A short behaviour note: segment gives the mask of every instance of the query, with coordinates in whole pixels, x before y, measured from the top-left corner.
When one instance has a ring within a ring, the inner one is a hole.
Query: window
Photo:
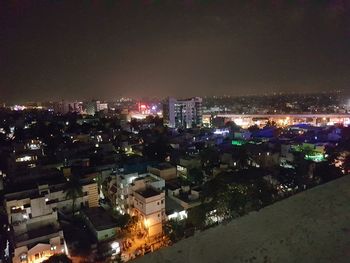
[[[38,260],[40,258],[40,254],[38,253],[35,254],[35,259]]]
[[[158,217],[160,217],[160,214],[158,212]]]
[[[27,255],[28,254],[24,253],[20,255],[20,262],[27,262]]]
[[[157,202],[157,206],[158,205],[161,203]]]
[[[162,205],[164,203],[164,199],[162,199],[161,202]]]

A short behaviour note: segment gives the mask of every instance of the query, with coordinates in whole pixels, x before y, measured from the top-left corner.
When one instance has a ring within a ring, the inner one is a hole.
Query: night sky
[[[17,102],[38,100],[85,99],[113,99],[120,96],[149,97],[177,96],[232,95],[279,92],[309,92],[350,88],[350,1],[344,0],[226,0],[94,0],[70,1],[52,0],[43,1],[15,0],[0,0],[0,101]]]

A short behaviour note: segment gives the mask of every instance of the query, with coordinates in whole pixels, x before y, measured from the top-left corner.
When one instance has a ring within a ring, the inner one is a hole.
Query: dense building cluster
[[[107,259],[126,261],[168,245],[194,233],[241,216],[299,192],[348,174],[350,170],[350,132],[347,113],[342,111],[342,116],[324,117],[308,112],[306,118],[284,115],[282,123],[272,116],[257,118],[253,117],[247,122],[239,123],[237,116],[220,117],[214,110],[208,118],[202,111],[212,102],[196,98],[179,100],[170,98],[160,102],[141,103],[127,99],[120,100],[112,105],[98,101],[81,104],[52,103],[55,107],[31,105],[2,108],[0,112],[0,158],[1,224],[1,260],[16,262],[42,262],[54,256],[64,254],[75,260],[94,262]]]

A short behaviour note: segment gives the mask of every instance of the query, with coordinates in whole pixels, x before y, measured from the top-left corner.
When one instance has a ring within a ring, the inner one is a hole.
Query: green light
[[[305,159],[308,160],[316,162],[321,162],[326,161],[326,159],[324,155],[319,153],[316,153],[312,155],[305,155]]]
[[[245,144],[246,142],[245,141],[237,140],[232,140],[231,144],[237,146],[241,146]]]

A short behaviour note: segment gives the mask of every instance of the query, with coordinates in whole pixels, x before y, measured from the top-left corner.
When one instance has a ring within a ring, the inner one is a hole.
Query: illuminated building
[[[162,233],[162,226],[163,222],[166,218],[165,209],[165,192],[157,190],[151,187],[147,187],[134,192],[134,210],[135,214],[139,217],[141,222],[149,237],[150,236],[154,236]]]
[[[149,172],[162,178],[166,181],[173,179],[174,179],[178,176],[177,175],[176,167],[175,167],[168,163],[159,163],[159,164],[148,166],[148,172]]]
[[[203,125],[202,124],[202,98],[195,97],[187,99],[179,100],[173,98],[169,98],[164,102],[163,106],[163,110],[164,124],[172,128],[191,128]]]
[[[61,211],[62,213],[71,211],[73,200],[69,199],[64,191],[64,186],[65,178],[58,183],[50,185],[46,184],[39,185],[37,188],[29,188],[16,192],[6,194],[4,203],[8,217],[8,220],[13,229],[13,242],[14,250],[12,262],[16,263],[23,262],[32,263],[41,262],[56,254],[68,253],[65,243],[63,232],[58,221],[58,212]],[[81,179],[83,196],[77,198],[75,202],[77,205],[87,207],[98,207],[98,190],[97,183],[89,178]]]
[[[132,214],[133,212],[134,200],[133,193],[138,190],[146,188],[151,187],[155,189],[160,190],[164,189],[165,185],[164,179],[150,173],[145,173],[141,174],[135,173],[129,173],[127,174],[117,174],[116,177],[115,184],[111,187],[116,193],[116,207],[119,212],[124,213]]]
[[[106,103],[102,103],[101,101],[97,100],[91,100],[93,101],[88,101],[84,103],[85,109],[86,114],[90,115],[94,115],[97,111],[98,112],[109,109],[108,108],[108,104]]]
[[[115,183],[111,187],[116,193],[116,209],[121,213],[127,213],[133,216],[138,216],[142,223],[143,227],[147,232],[149,236],[150,236],[162,233],[162,223],[166,216],[165,213],[165,196],[164,192],[165,184],[165,180],[151,173],[137,174],[139,173],[132,173],[128,174],[117,174]]]
[[[70,112],[81,113],[82,113],[82,103],[80,102],[74,101],[76,102],[59,101],[61,102],[55,102],[53,105],[53,109],[55,113],[64,114],[66,114]]]
[[[256,125],[263,127],[269,122],[276,123],[277,126],[282,127],[298,124],[309,124],[315,126],[331,126],[335,124],[341,124],[347,127],[350,123],[350,114],[218,114],[215,118],[224,118],[225,122],[232,121],[237,125],[243,128],[247,128],[251,126]]]

